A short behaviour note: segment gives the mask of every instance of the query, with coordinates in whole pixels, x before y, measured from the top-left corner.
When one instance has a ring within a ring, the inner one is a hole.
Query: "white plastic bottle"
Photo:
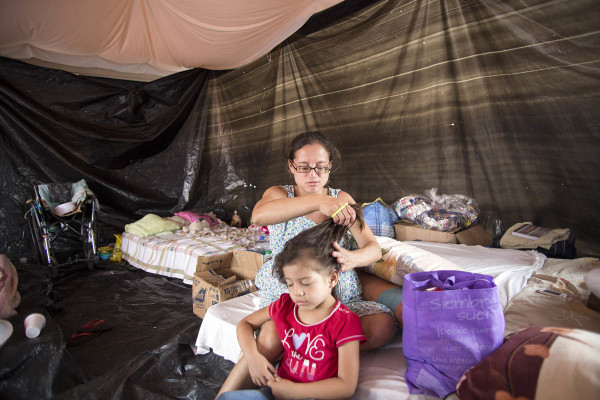
[[[254,250],[264,255],[267,251],[270,251],[270,247],[269,242],[270,241],[262,239],[257,241],[256,241],[254,246]]]
[[[263,258],[263,262],[265,262],[271,259],[272,258],[272,254],[270,250],[267,250],[264,254]]]

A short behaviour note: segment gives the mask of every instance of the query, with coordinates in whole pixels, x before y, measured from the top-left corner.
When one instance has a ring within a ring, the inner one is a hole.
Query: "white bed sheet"
[[[405,241],[407,243],[424,250],[428,251],[448,260],[470,272],[484,274],[494,277],[494,281],[498,288],[500,301],[505,309],[515,295],[521,292],[533,274],[543,267],[547,257],[535,251],[527,251],[452,244],[415,241]]]
[[[226,359],[235,363],[239,360],[241,353],[241,349],[238,342],[236,334],[236,324],[246,316],[259,309],[260,296],[257,291],[249,294],[222,302],[209,307],[200,327],[199,333],[195,345],[195,354],[206,354],[212,349],[214,353],[222,356]]]
[[[351,399],[356,400],[386,400],[390,399],[409,400],[440,400],[436,397],[428,396],[420,394],[410,394],[408,388],[404,375],[407,367],[405,359],[402,352],[402,344],[401,335],[397,334],[393,341],[382,348],[360,354],[360,366],[358,382],[356,391],[354,395]]]

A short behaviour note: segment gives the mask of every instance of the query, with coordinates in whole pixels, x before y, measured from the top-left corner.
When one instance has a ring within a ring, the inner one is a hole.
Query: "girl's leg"
[[[364,333],[368,340],[360,345],[360,351],[365,351],[375,349],[383,346],[390,342],[396,333],[396,321],[389,313],[378,313],[376,314],[366,315],[360,318]]]
[[[247,362],[243,355],[234,366],[223,384],[217,396],[218,397],[223,393],[246,389],[251,389],[256,388],[252,381],[250,374],[249,374]]]
[[[275,326],[274,321],[270,320],[262,326],[257,339],[257,343],[258,351],[264,356],[273,364],[276,362],[283,352],[283,347]]]
[[[258,351],[264,356],[273,364],[274,364],[282,353],[283,349],[273,321],[269,321],[262,326],[257,339],[257,343]],[[247,361],[243,355],[235,366],[234,366],[221,388],[218,395],[231,391],[245,389],[252,389],[256,388],[250,376]]]

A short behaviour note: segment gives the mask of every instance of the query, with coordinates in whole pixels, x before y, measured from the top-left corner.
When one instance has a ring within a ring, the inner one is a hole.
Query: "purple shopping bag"
[[[403,289],[402,304],[403,329],[402,338],[403,353],[407,362],[407,370],[405,376],[410,393],[421,393],[442,398],[455,391],[457,382],[463,373],[491,353],[503,343],[505,321],[496,286],[491,276],[460,271],[441,271],[412,273],[405,276]],[[438,288],[442,290],[430,291],[429,288]]]

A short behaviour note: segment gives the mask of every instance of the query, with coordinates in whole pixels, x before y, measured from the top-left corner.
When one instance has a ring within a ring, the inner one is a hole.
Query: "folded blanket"
[[[141,219],[125,226],[125,232],[133,234],[143,237],[151,236],[162,232],[179,230],[180,226],[176,222],[166,219],[154,214],[148,214]]]

